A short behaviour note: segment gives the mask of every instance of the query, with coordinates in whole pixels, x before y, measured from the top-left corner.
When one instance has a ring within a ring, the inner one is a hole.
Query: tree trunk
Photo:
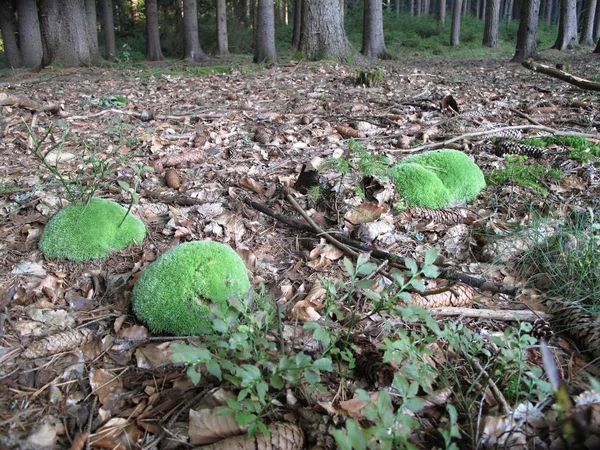
[[[275,37],[275,21],[274,0],[258,0],[257,23],[255,31],[255,41],[254,62],[259,63],[271,63],[276,62]]]
[[[198,17],[196,0],[183,0],[183,21],[184,35],[185,55],[185,59],[190,59],[197,62],[201,62],[206,60],[207,56],[200,47],[198,29]]]
[[[228,43],[227,20],[226,0],[217,0],[216,10],[217,16],[217,55],[222,56],[229,56]]]
[[[546,21],[549,25],[551,21],[551,17],[553,2],[553,0],[546,0],[542,14],[545,21]]]
[[[19,34],[20,48],[22,60],[22,66],[30,68],[35,68],[41,65],[43,57],[43,48],[36,0],[17,0],[17,8],[19,19]]]
[[[146,18],[146,60],[151,61],[159,61],[164,59],[161,48],[159,28],[158,15],[157,0],[145,0]]]
[[[299,46],[301,38],[302,22],[302,18],[303,0],[294,0],[294,25],[293,32],[292,47],[295,49],[299,49]]]
[[[110,61],[112,61],[116,58],[117,54],[116,50],[115,29],[114,25],[113,4],[112,0],[102,0],[103,24],[105,41],[105,58]]]
[[[372,58],[387,59],[390,57],[385,45],[383,29],[383,13],[381,0],[364,0],[363,32],[363,36],[361,53],[367,57]]]
[[[535,58],[537,55],[537,40],[538,18],[540,4],[540,0],[523,0],[520,12],[520,17],[516,48],[515,54],[512,60],[514,62],[521,62],[529,58]]]
[[[585,8],[583,12],[582,28],[580,42],[581,45],[586,45],[590,46],[594,45],[594,20],[596,12],[597,0],[585,0],[584,4]],[[600,16],[595,20],[600,22]]]
[[[482,45],[487,47],[496,48],[499,46],[499,30],[500,8],[500,0],[487,0],[485,15],[484,34]]]
[[[96,0],[85,0],[85,6],[87,21],[90,33],[90,36],[93,42],[93,44],[97,49],[98,45],[98,28],[97,23],[96,4]]]
[[[11,68],[21,67],[21,57],[19,47],[17,42],[16,23],[13,9],[11,4],[7,1],[2,1],[0,4],[0,30],[2,33],[2,37],[6,61],[6,65]]]
[[[317,59],[328,58],[339,60],[354,56],[355,52],[350,45],[346,37],[343,26],[341,9],[339,0],[303,0],[303,16],[301,41],[299,47],[304,57],[310,59]]]
[[[596,6],[596,10],[594,24],[593,38],[595,42],[596,41],[600,38],[600,1],[597,1]]]
[[[138,0],[130,0],[130,13],[132,21],[133,26],[137,25],[139,21],[139,7]]]
[[[593,52],[594,53],[595,53],[599,54],[600,52],[600,40],[599,38],[596,46]]]
[[[453,3],[452,18],[450,46],[458,46],[460,38],[461,18],[462,0],[454,0]]]
[[[577,12],[576,10],[577,0],[561,0],[560,7],[559,27],[557,40],[552,48],[562,51],[573,48],[577,42]]]
[[[437,17],[438,19],[438,23],[443,24],[445,23],[446,11],[446,0],[439,0],[439,4]]]
[[[84,3],[79,0],[42,0],[41,5],[41,27],[44,45],[44,53],[43,64],[47,65],[56,62],[69,66],[93,65],[100,62],[100,57],[92,36],[93,31],[89,28],[86,8]]]
[[[505,20],[507,21],[511,21],[512,19],[513,14],[514,0],[507,0],[507,2],[505,8]]]

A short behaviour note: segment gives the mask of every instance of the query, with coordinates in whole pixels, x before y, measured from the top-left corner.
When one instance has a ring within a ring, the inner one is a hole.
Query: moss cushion
[[[405,158],[401,162],[390,169],[390,175],[400,195],[405,199],[409,206],[416,206],[432,208],[439,208],[474,199],[486,185],[483,173],[468,155],[456,150],[444,149],[420,154]]]
[[[63,258],[75,261],[82,261],[90,259],[106,258],[114,251],[121,250],[133,243],[141,243],[145,237],[146,229],[143,222],[129,213],[124,220],[127,210],[115,202],[103,199],[93,198],[88,204],[74,203],[67,206],[54,216],[46,225],[39,243],[39,247],[46,256],[53,258]]]
[[[250,290],[250,284],[246,267],[236,252],[230,246],[210,241],[197,241],[182,244],[169,250],[149,266],[136,283],[133,292],[133,308],[137,317],[148,324],[151,331],[155,333],[167,333],[175,335],[194,335],[210,333],[212,329],[208,315],[211,304],[216,303],[226,309],[231,295],[240,298]]]

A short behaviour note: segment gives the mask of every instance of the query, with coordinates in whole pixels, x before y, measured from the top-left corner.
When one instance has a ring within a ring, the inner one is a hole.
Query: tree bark
[[[157,0],[145,0],[146,18],[146,60],[151,61],[159,61],[164,59],[161,48],[158,18]]]
[[[507,2],[505,6],[505,19],[507,22],[512,20],[514,3],[514,0],[507,0]],[[523,6],[524,5],[520,6],[523,7]]]
[[[197,62],[202,62],[208,58],[200,46],[198,30],[198,17],[196,0],[183,0],[183,12],[185,55],[185,59],[190,59]]]
[[[19,19],[19,36],[21,56],[22,58],[21,62],[24,67],[35,68],[41,65],[43,57],[43,49],[40,25],[38,17],[37,0],[17,0],[17,8]]]
[[[438,21],[441,25],[445,23],[446,11],[446,0],[439,0],[439,4],[437,16]]]
[[[596,91],[600,91],[600,83],[588,80],[574,75],[554,67],[549,66],[531,61],[523,61],[522,65],[532,71],[542,73],[569,83],[583,89]]]
[[[299,49],[299,45],[301,40],[302,18],[303,0],[294,0],[294,23],[293,32],[292,47],[295,49]]]
[[[139,21],[139,4],[138,0],[130,0],[130,13],[132,21],[133,26],[137,25]]]
[[[347,40],[343,26],[342,15],[339,0],[303,0],[303,12],[302,33],[299,47],[304,57],[308,59],[317,59],[330,58],[336,60],[341,60],[354,57],[356,53]]]
[[[600,54],[600,40],[599,38],[596,46],[593,52],[593,53]]]
[[[93,65],[102,62],[97,47],[94,42],[88,22],[87,13],[84,3],[79,0],[42,0],[41,5],[41,27],[44,46],[43,64],[46,65],[57,62],[69,66]]]
[[[91,38],[95,47],[98,48],[98,30],[97,23],[96,4],[96,0],[85,0],[85,7],[88,26]]]
[[[21,67],[21,57],[17,39],[16,26],[16,22],[13,8],[9,1],[2,1],[0,4],[0,29],[4,46],[4,50],[6,61],[6,65],[11,68]]]
[[[596,6],[596,10],[594,24],[593,38],[595,42],[596,41],[600,38],[600,1],[597,1]]]
[[[361,53],[367,57],[372,58],[389,59],[390,57],[385,45],[383,29],[383,13],[381,0],[364,0],[363,31],[363,36]]]
[[[258,0],[257,23],[255,31],[255,41],[254,62],[259,63],[271,63],[276,62],[275,37],[275,21],[274,0]]]
[[[537,40],[538,18],[540,4],[540,0],[523,0],[520,13],[520,18],[515,55],[512,60],[514,62],[521,62],[529,58],[535,58],[537,55]]]
[[[560,5],[559,27],[557,40],[552,48],[562,51],[574,48],[577,42],[577,0],[561,0]]]
[[[452,20],[451,29],[451,33],[450,46],[458,46],[460,39],[461,18],[461,14],[462,4],[463,0],[453,0]]]
[[[486,5],[483,42],[482,42],[483,45],[491,48],[497,48],[499,45],[499,30],[500,8],[500,0],[487,0]]]
[[[594,22],[596,11],[597,4],[597,0],[585,0],[584,4],[585,8],[583,12],[582,28],[581,33],[580,44],[590,46],[594,45]],[[596,17],[596,21],[600,21],[600,17]]]
[[[110,61],[112,61],[117,57],[116,45],[114,21],[113,3],[112,0],[102,0],[103,24],[105,39],[104,38],[105,46],[105,58]]]
[[[217,55],[222,56],[229,56],[228,43],[227,18],[226,4],[226,0],[217,0],[216,4],[217,22]]]

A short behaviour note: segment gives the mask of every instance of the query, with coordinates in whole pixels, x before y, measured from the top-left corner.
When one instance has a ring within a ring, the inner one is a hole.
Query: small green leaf
[[[235,413],[235,418],[238,425],[243,426],[249,425],[257,420],[257,416],[255,414],[249,413],[245,411],[239,411]]]
[[[360,266],[356,266],[358,267],[357,272],[357,274],[367,276],[372,274],[376,271],[378,266],[374,263],[367,263]]]
[[[439,252],[439,248],[433,247],[435,248],[429,248],[426,252],[425,256],[424,265],[430,265],[434,264]]]
[[[423,279],[418,278],[414,278],[410,280],[410,285],[416,290],[420,292],[423,292],[425,289],[424,283]]]
[[[120,180],[117,181],[117,182],[120,187],[124,190],[128,192],[131,190],[131,186],[127,182]]]
[[[197,371],[196,370],[196,366],[189,366],[186,373],[194,385],[197,385],[200,381],[201,377],[201,373]]]
[[[412,275],[414,275],[418,273],[418,266],[415,260],[411,258],[404,258],[405,265]]]
[[[185,344],[175,343],[170,346],[174,353],[170,356],[170,360],[176,363],[194,363],[205,362],[211,359],[212,357],[211,353],[207,349],[195,347]]]
[[[327,358],[321,358],[314,361],[313,366],[317,369],[322,371],[331,372],[333,371],[333,367],[331,359]]]
[[[304,376],[304,378],[307,382],[312,384],[320,382],[321,378],[320,377],[320,372],[316,370],[309,368],[303,372]]]
[[[431,265],[427,265],[423,266],[422,271],[423,275],[427,278],[432,278],[430,279],[436,278],[439,276],[440,272],[437,266]]]
[[[219,379],[220,382],[222,379],[222,375],[221,368],[219,364],[216,360],[212,359],[212,360],[208,361],[206,365],[207,371],[212,375]]]
[[[425,400],[422,398],[417,397],[413,397],[413,398],[408,399],[404,402],[403,406],[410,410],[411,411],[416,413],[422,410],[425,404]]]
[[[225,333],[228,329],[228,327],[225,321],[220,319],[213,319],[212,324],[212,329],[220,333]]]
[[[343,262],[344,267],[347,273],[352,277],[356,276],[355,275],[355,271],[354,266],[350,259],[349,259],[346,257],[344,257]]]
[[[255,423],[257,423],[258,429],[264,436],[270,436],[270,433],[267,427],[262,421],[259,421]]]

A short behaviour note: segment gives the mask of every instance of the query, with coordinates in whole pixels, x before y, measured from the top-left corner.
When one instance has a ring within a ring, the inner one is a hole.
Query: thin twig
[[[518,110],[511,108],[508,109],[515,114],[516,114],[529,121],[533,124],[543,126],[541,123],[534,119],[530,116]]]
[[[477,358],[472,356],[464,351],[463,356],[470,360],[477,370],[487,378],[491,391],[503,410],[504,414],[508,415],[512,413],[512,410],[504,396],[494,381],[487,372],[482,366],[479,362]]]

